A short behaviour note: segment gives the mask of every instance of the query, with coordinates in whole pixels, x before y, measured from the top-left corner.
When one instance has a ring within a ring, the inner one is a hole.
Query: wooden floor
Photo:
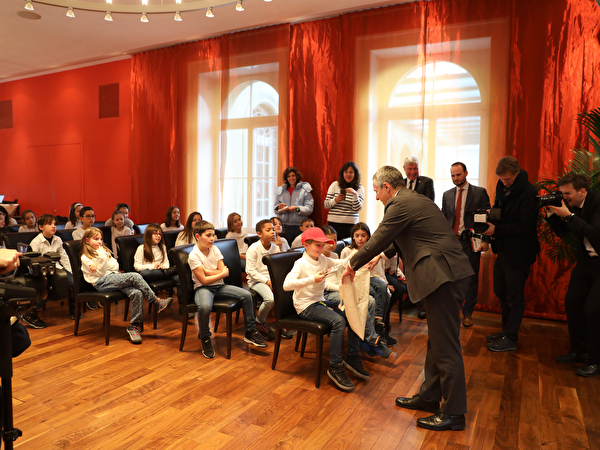
[[[245,348],[242,321],[235,328],[231,361],[225,359],[225,328],[213,337],[217,357],[209,361],[201,355],[196,325],[191,322],[184,352],[178,352],[181,322],[175,306],[160,315],[158,331],[147,322],[142,345],[136,346],[127,341],[122,306],[113,308],[110,346],[104,346],[101,310],[86,313],[81,323],[79,337],[73,337],[73,322],[66,317],[66,307],[51,303],[40,316],[50,324],[45,330],[30,330],[33,346],[14,361],[13,394],[15,425],[24,435],[14,443],[17,449],[111,449],[362,449],[600,449],[600,377],[588,379],[575,376],[576,366],[555,363],[554,356],[567,350],[567,331],[564,323],[525,319],[517,352],[491,353],[485,347],[485,335],[497,331],[499,315],[475,312],[475,326],[461,331],[467,380],[469,408],[466,431],[431,432],[416,427],[416,420],[430,414],[400,409],[394,405],[395,397],[416,394],[421,381],[427,338],[426,322],[409,313],[399,325],[397,313],[392,316],[392,335],[400,341],[389,360],[363,360],[372,377],[367,381],[352,378],[357,387],[349,394],[336,389],[325,373],[328,361],[324,361],[321,389],[314,389],[314,339],[309,339],[308,353],[303,360],[293,350],[293,341],[283,341],[276,371],[271,370],[272,344],[267,349]]]

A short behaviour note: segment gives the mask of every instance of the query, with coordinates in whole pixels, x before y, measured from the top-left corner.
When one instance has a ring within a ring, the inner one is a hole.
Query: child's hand
[[[159,262],[155,262],[154,265],[154,269],[158,269],[160,268],[160,264]]]
[[[222,272],[221,272],[223,275],[225,279],[228,275],[229,277],[229,270],[227,266],[224,266]]]
[[[268,287],[272,290],[273,290],[271,281],[269,279],[266,283]]]
[[[391,293],[394,293],[395,291],[395,287],[394,289],[393,285],[389,284],[387,286]]]
[[[98,263],[94,261],[90,266],[90,270],[92,273],[96,272],[96,271],[98,267]]]
[[[323,281],[326,276],[326,273],[322,272],[320,272],[314,275],[315,284],[316,282],[317,284]]]

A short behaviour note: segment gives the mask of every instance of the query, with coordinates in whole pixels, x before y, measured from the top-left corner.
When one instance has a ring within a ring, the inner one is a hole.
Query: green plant
[[[558,179],[570,172],[585,174],[589,179],[589,190],[600,191],[600,109],[597,108],[588,113],[583,112],[578,114],[577,121],[587,128],[587,137],[595,152],[589,152],[583,148],[583,144],[579,143],[579,148],[572,149],[573,159],[565,166],[565,170],[551,178],[543,178],[536,183],[536,189],[551,192],[557,190]],[[546,255],[555,263],[565,262],[575,263],[576,238],[572,232],[560,238],[555,235],[540,212],[538,216],[538,234],[540,241],[546,244]]]

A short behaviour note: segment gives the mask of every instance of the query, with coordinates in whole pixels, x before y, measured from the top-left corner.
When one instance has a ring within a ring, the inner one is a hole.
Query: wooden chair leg
[[[187,311],[184,309],[182,313],[182,331],[180,345],[179,351],[183,351],[184,344],[186,336],[187,330],[188,321],[187,316]]]
[[[317,363],[316,374],[315,385],[317,389],[320,388],[320,379],[322,367],[322,362],[323,340],[323,336],[320,334],[316,334],[316,353]]]
[[[109,345],[110,333],[110,320],[111,306],[111,302],[107,301],[105,302],[104,303],[104,311],[105,333],[105,341],[107,347]]]
[[[296,339],[294,351],[297,352],[298,352],[298,348],[299,350],[301,340],[302,332],[298,330],[296,334]]]
[[[74,332],[74,336],[77,336],[78,332],[80,318],[81,312],[81,302],[75,301],[75,317]]]
[[[272,370],[274,370],[277,362],[281,339],[281,329],[277,327],[276,332],[275,341],[273,355],[272,366]]]
[[[236,318],[235,323],[237,324],[239,323],[240,311],[241,310],[237,310],[236,314]]]
[[[305,350],[307,339],[308,332],[307,334],[307,332],[303,332],[301,350],[301,357],[304,357]]]
[[[125,304],[124,313],[124,321],[127,321],[127,319],[129,311],[129,300],[126,300]]]
[[[232,333],[232,314],[231,312],[226,314],[227,330],[226,332],[227,336],[227,348],[226,359],[230,359],[231,355]]]
[[[156,331],[157,327],[158,313],[158,309],[156,305],[153,305],[152,303],[150,304],[151,308],[153,323],[153,327]]]
[[[214,328],[214,333],[217,333],[219,323],[220,319],[220,313],[216,313]]]

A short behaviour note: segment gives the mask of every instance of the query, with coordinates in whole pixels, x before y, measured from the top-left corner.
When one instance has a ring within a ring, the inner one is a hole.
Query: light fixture
[[[148,5],[148,0],[142,0],[142,5]]]
[[[27,0],[26,5],[24,7],[26,10],[33,11],[34,9],[33,5],[31,1],[32,0]]]
[[[140,21],[144,23],[148,23],[149,21],[146,13],[144,12],[141,17]]]
[[[238,0],[236,6],[236,11],[244,11],[244,6],[243,8],[242,0]]]
[[[266,2],[270,2],[273,0],[263,0]]]
[[[181,4],[181,0],[176,0],[176,4]]]
[[[106,20],[104,21],[108,21],[112,22],[113,20],[110,10],[109,12],[108,10],[104,18]]]
[[[181,15],[179,11],[177,11],[174,17],[174,20],[180,22],[178,21],[182,21],[182,19]]]
[[[112,4],[112,0],[106,0],[107,5],[108,4]]]
[[[72,7],[69,7],[67,12],[66,15],[67,17],[74,18],[75,16],[74,12]]]
[[[209,7],[206,12],[206,17],[210,18],[214,18],[214,14],[212,8],[213,7]]]

